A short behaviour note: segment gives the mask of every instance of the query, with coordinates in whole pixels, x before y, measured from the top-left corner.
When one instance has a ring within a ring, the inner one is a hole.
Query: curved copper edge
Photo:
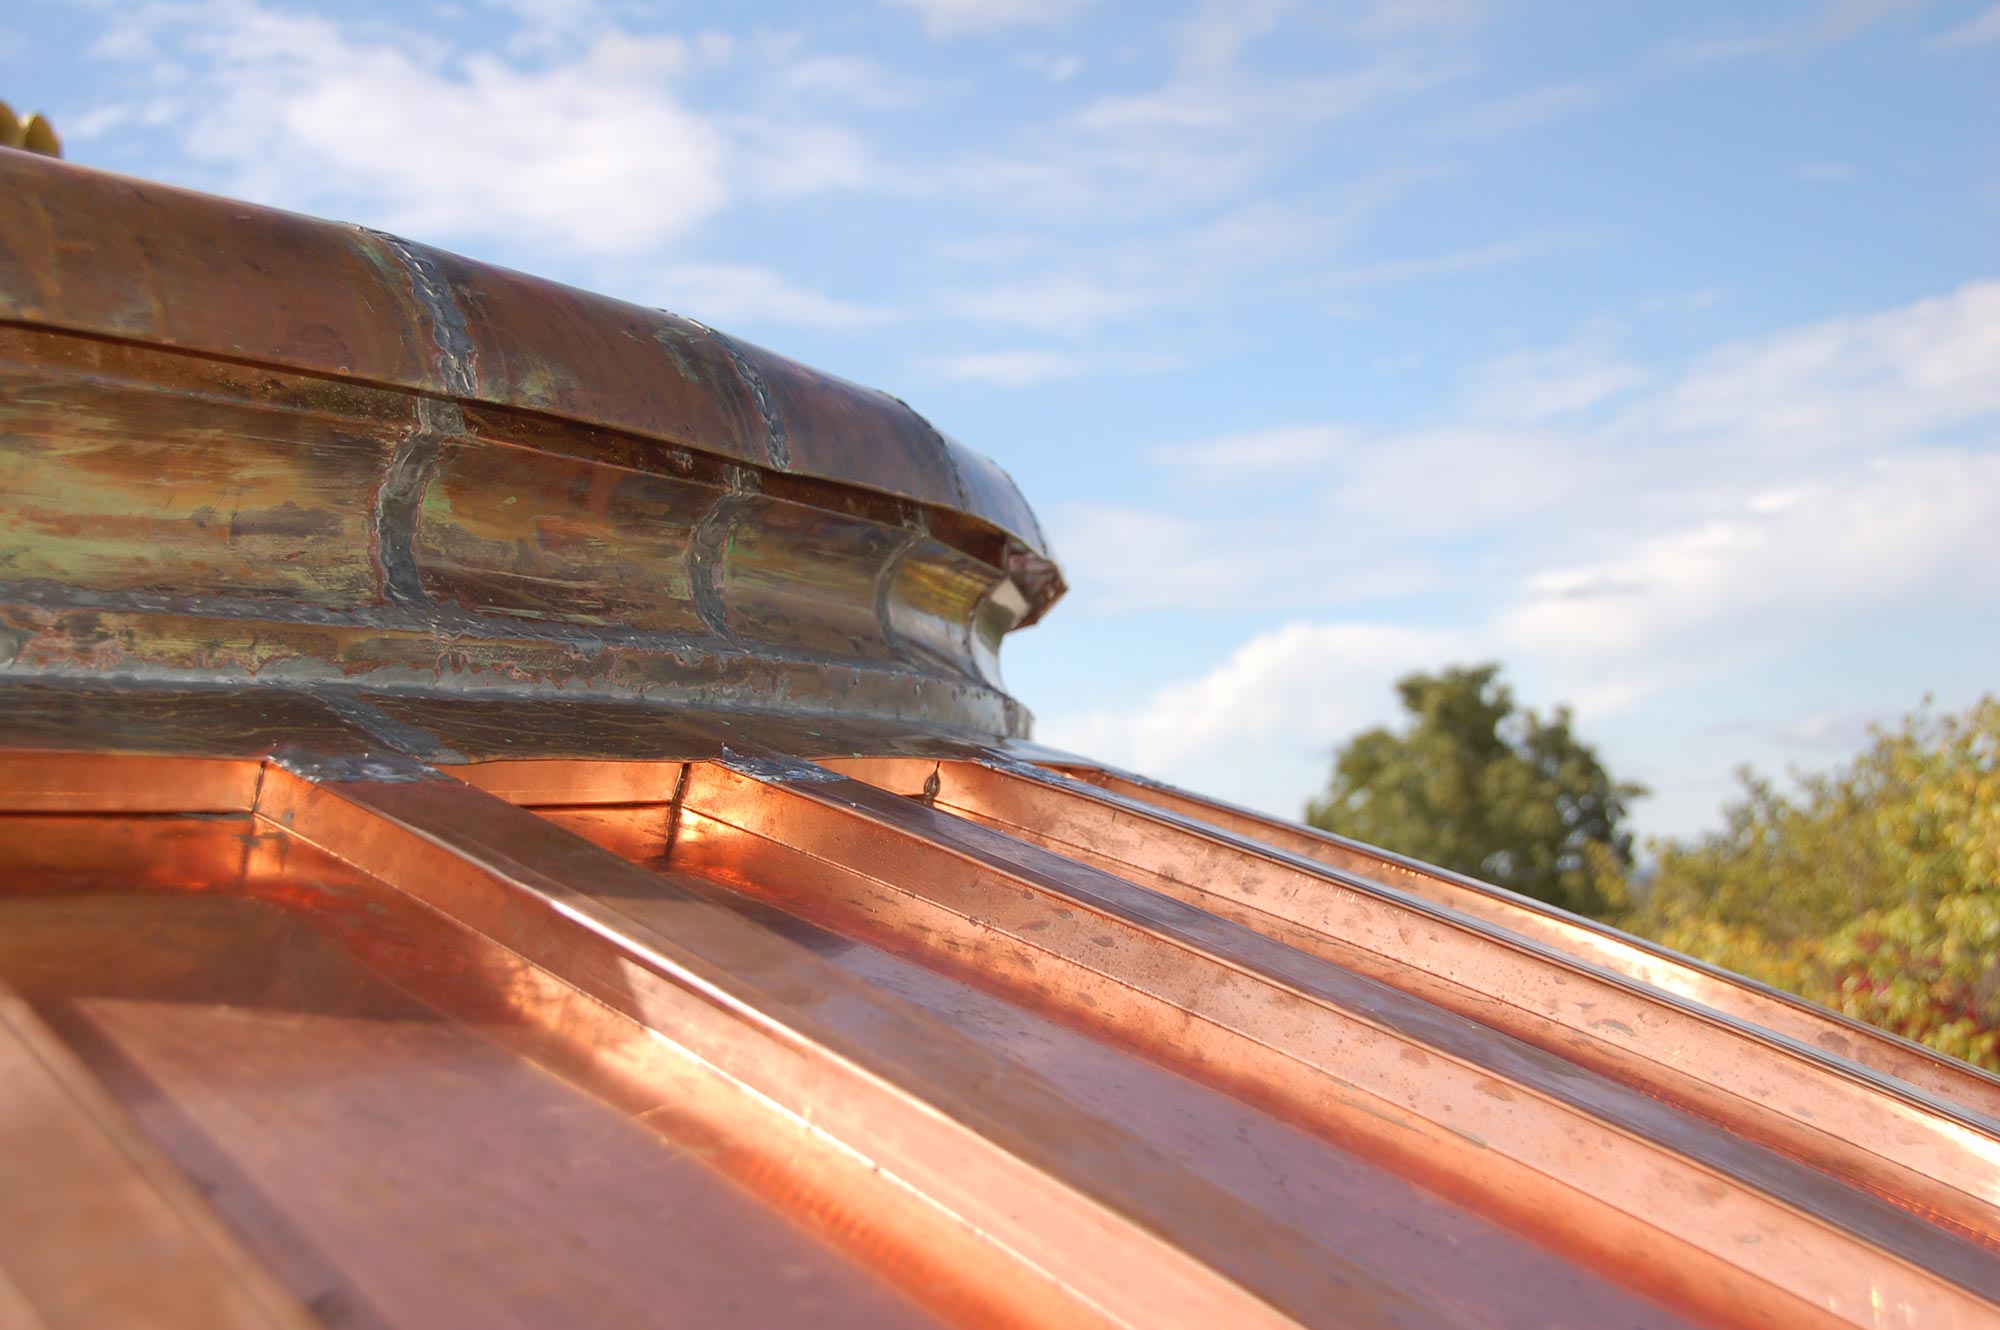
[[[570,288],[354,226],[313,219],[17,152],[0,154],[0,321],[66,330],[540,413],[687,448],[777,474],[857,486],[962,514],[1009,537],[1036,615],[1061,593],[1041,528],[1016,487],[997,466],[944,437],[900,400],[830,376],[682,317]]]
[[[1004,693],[997,660],[1000,638],[1055,592],[1017,564],[1018,546],[948,509],[767,471],[533,414],[72,333],[0,325],[0,550],[0,672],[51,675],[113,674],[183,682],[330,681],[397,690],[595,693],[700,707],[879,718],[984,735],[1024,734],[1028,715]]]
[[[1017,744],[1009,755],[1102,789],[1113,796],[1307,860],[1355,874],[1510,931],[1543,946],[1774,1032],[1822,1057],[1850,1063],[1964,1107],[1979,1118],[1978,1129],[1993,1135],[2000,1120],[2000,1077],[1873,1026],[1603,924],[1435,866],[1168,785],[1078,756],[1030,744]]]

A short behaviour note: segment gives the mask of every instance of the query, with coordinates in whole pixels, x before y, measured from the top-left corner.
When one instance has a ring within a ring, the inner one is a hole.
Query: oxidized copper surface
[[[1035,747],[997,672],[1000,637],[1049,607],[1062,581],[1012,483],[902,406],[684,320],[506,273],[393,238],[110,177],[0,149],[0,1327],[840,1326],[1985,1326],[2000,1318],[2000,1081],[1911,1044],[1487,885]]]

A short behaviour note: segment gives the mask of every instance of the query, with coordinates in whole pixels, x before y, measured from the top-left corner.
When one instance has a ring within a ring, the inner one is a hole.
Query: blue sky
[[[1010,687],[1039,713],[1039,737],[1287,815],[1322,784],[1333,745],[1392,713],[1390,682],[1406,670],[1497,657],[1530,705],[1569,701],[1616,773],[1652,785],[1640,829],[1682,835],[1712,824],[1736,765],[1823,767],[1926,697],[1959,706],[2000,682],[2000,8],[1988,3],[1490,4],[1469,0],[1157,5],[1065,0],[882,0],[877,4],[659,5],[600,0],[353,4],[293,0],[25,1],[0,18],[0,97],[51,114],[74,160],[369,225],[695,317],[900,396],[1013,473],[1049,526],[1073,594],[1005,653]]]

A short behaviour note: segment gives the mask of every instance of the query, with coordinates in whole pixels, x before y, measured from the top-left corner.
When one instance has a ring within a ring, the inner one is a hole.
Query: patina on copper
[[[1001,637],[1044,613],[1063,588],[1041,532],[1010,481],[904,406],[686,320],[489,268],[400,239],[0,152],[0,1327],[905,1325],[1154,1327],[1987,1326],[2000,1315],[2000,1082],[1926,1050],[1489,886],[1037,747],[997,668]]]

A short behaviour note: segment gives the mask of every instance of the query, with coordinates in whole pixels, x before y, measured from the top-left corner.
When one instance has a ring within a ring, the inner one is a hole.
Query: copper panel
[[[64,1046],[17,996],[0,985],[0,1323],[53,1330],[88,1326],[249,1328],[300,1330],[317,1323],[240,1246],[188,1180],[152,1146],[68,1047]]]
[[[992,625],[992,644],[973,641],[981,609],[993,597],[996,587],[993,568],[928,538],[920,538],[902,549],[889,573],[884,617],[892,638],[906,657],[935,660],[964,670],[970,660],[970,670],[998,688],[1000,681],[996,649],[998,637],[1019,624],[1020,613],[1002,624]]]
[[[544,759],[487,761],[453,768],[455,777],[510,803],[541,808],[607,805],[656,807],[671,803],[682,783],[685,764],[681,762]]]
[[[294,1137],[259,1146],[314,1085],[341,1086],[310,1118],[341,1141],[347,1116],[394,1118],[399,1135],[342,1151],[445,1168],[464,1140],[495,1147],[521,1112],[590,1150],[602,1133],[540,1098],[512,1067],[547,1067],[656,1129],[723,1141],[704,1156],[758,1204],[818,1231],[931,1311],[954,1320],[1066,1322],[1113,1295],[1104,1280],[1169,1271],[1143,1324],[1237,1322],[1271,1308],[1285,1323],[1322,1324],[1321,1307],[1395,1324],[1809,1324],[1870,1324],[1873,1297],[1909,1324],[1982,1324],[1992,1311],[1994,1259],[1986,1250],[1845,1185],[1840,1158],[1801,1159],[1620,1088],[1638,1073],[1575,1042],[1517,1043],[1506,991],[1465,1019],[1452,992],[1366,961],[1365,910],[1311,929],[1277,911],[1253,920],[1229,892],[1268,897],[1317,870],[1231,844],[1204,864],[1185,830],[1091,794],[964,762],[850,761],[903,798],[746,745],[728,763],[516,761],[467,768],[477,780],[649,868],[643,873],[404,759],[262,771],[258,824],[155,818],[0,819],[16,904],[0,904],[0,966],[180,1165],[212,1183],[223,1216],[301,1299],[335,1296],[378,1324],[540,1312],[521,1285],[483,1281],[494,1303],[441,1303],[419,1274],[475,1258],[454,1242],[489,1230],[479,1203],[441,1183],[435,1211],[401,1220],[326,1191]],[[55,1002],[87,973],[93,1003],[172,993],[175,1012],[212,990],[232,1014],[222,1025],[78,1013]],[[83,784],[177,786],[172,759],[22,757],[17,772],[99,769]],[[132,1064],[154,1085],[201,1087],[196,1129],[133,1098]],[[1347,1235],[1318,1208],[1340,1195],[1369,1197],[1367,1232]],[[1126,834],[1136,822],[1162,830],[1158,848],[1207,885],[1184,884]],[[393,1104],[457,1123],[450,1143],[426,1136]],[[717,1218],[703,1232],[739,1252],[766,1241]],[[1034,816],[1008,837],[948,811]],[[483,1118],[425,1077],[480,1084]],[[537,1229],[581,1218],[538,1192]],[[747,1278],[716,1249],[704,1288]],[[368,1022],[437,1026],[380,1043]],[[255,1012],[282,991],[284,1016],[262,1033]],[[1125,855],[1135,883],[1085,867]],[[306,836],[368,871],[321,858],[289,837]],[[389,1004],[376,972],[431,1014]],[[651,1176],[618,1151],[614,1178]],[[1568,1269],[1559,1295],[1531,1271]]]
[[[1155,1324],[1180,1316],[1195,1324],[1276,1325],[1285,1321],[1263,1301],[1091,1195],[1066,1191],[1032,1162],[1052,1150],[1084,1149],[1098,1159],[1092,1190],[1138,1188],[1158,1221],[1175,1211],[1226,1216],[1248,1239],[1236,1259],[1267,1262],[1258,1215],[1173,1176],[1165,1160],[1141,1141],[1068,1127],[1071,1118],[1031,1080],[1003,1081],[963,1042],[825,966],[805,950],[525,814],[498,806],[457,783],[432,780],[307,783],[273,772],[263,791],[267,816],[417,894],[434,907],[559,972],[586,992],[662,1031],[742,1090],[809,1124],[837,1151],[869,1162],[862,1194],[843,1199],[856,1224],[877,1213],[889,1226],[877,1234],[896,1265],[938,1248],[961,1253],[953,1273],[1007,1320]],[[671,912],[671,931],[632,920],[620,899],[663,897]],[[1329,1297],[1358,1275],[1308,1266],[1291,1276]],[[923,1208],[908,1214],[879,1193],[885,1183],[922,1198]]]
[[[1012,536],[1047,565],[1040,534],[1012,485],[986,476],[974,490],[960,484],[954,459],[930,424],[899,402],[726,338],[688,320],[458,258],[399,238],[119,177],[19,152],[0,155],[0,321],[57,328],[541,412],[791,474],[846,483],[961,512]]]
[[[1948,1219],[1989,1243],[2000,1236],[2000,1126],[1789,1040],[1776,1039],[1704,1008],[1364,879],[1334,871],[1077,783],[1060,782],[1033,769],[1005,770],[981,764],[878,759],[830,763],[876,785],[928,797],[935,807],[979,819],[1027,840],[1239,923],[1542,1047],[1855,1181],[1919,1213]]]
[[[765,465],[764,420],[726,351],[705,328],[673,314],[633,305],[407,242],[398,242],[439,275],[434,299],[459,322],[476,397],[698,449],[740,462]]]
[[[453,754],[444,761],[534,761],[589,759],[608,763],[715,757],[726,747],[748,750],[781,743],[813,756],[871,753],[928,754],[965,751],[965,735],[939,725],[914,730],[870,715],[790,717],[755,711],[703,711],[696,707],[647,706],[613,698],[483,697],[437,691],[368,695],[369,706],[405,727],[410,752],[420,755],[413,742],[419,733]],[[785,677],[768,663],[749,658],[736,662],[766,687],[782,686]],[[927,701],[927,690],[906,676],[898,681],[905,693]],[[868,685],[865,676],[850,686],[858,690]],[[964,706],[964,697],[950,699],[955,708]]]
[[[1368,876],[1810,1045],[1969,1106],[1989,1119],[2000,1118],[2000,1077],[1748,979],[1548,905],[1398,855],[1069,758],[1040,754],[1050,765],[1113,792],[1351,872]]]
[[[194,687],[138,687],[121,680],[94,679],[0,678],[0,756],[7,750],[143,754],[183,757],[264,757],[283,748],[306,748],[325,756],[352,756],[369,742],[325,700],[291,690]],[[161,788],[161,807],[172,806],[176,798],[171,785]],[[198,811],[182,803],[179,811]]]
[[[990,458],[945,434],[943,441],[964,491],[966,506],[972,511],[984,514],[1005,530],[1019,534],[1030,549],[1052,557],[1053,553],[1032,510],[1011,478]]]
[[[247,812],[253,807],[262,769],[254,761],[193,757],[140,758],[107,754],[14,750],[0,764],[0,813],[31,812],[104,813],[214,813]]]
[[[415,416],[400,421],[335,418],[216,393],[161,393],[149,385],[51,375],[51,367],[17,358],[27,338],[0,328],[0,345],[17,351],[0,365],[0,555],[0,577],[47,580],[100,590],[279,596],[305,604],[336,607],[366,606],[377,602],[377,574],[370,552],[372,510],[382,470]]]
[[[702,632],[705,626],[694,600],[690,559],[693,533],[723,493],[718,487],[504,447],[455,442],[444,445],[419,510],[415,547],[422,585],[436,600],[474,611],[597,626],[626,624],[652,632]]]
[[[512,636],[497,619],[494,633],[446,633],[414,624],[390,628],[359,624],[245,620],[190,611],[0,604],[0,638],[17,641],[16,667],[59,678],[138,672],[172,685],[222,677],[310,687],[356,683],[396,693],[419,688],[511,694],[546,703],[558,693],[698,706],[725,702],[769,708],[783,700],[828,722],[902,719],[912,726],[932,717],[946,732],[1004,734],[1025,726],[1025,711],[991,687],[967,679],[914,670],[900,662],[829,663],[823,655],[790,658],[679,640],[653,642],[551,641],[541,636]],[[591,737],[558,720],[556,724],[576,748],[591,749]],[[643,726],[651,717],[634,710],[633,721]]]
[[[799,1226],[775,1216],[710,1161],[757,1166],[740,1145],[654,1109],[670,1086],[647,1049],[468,934],[453,934],[405,898],[278,836],[257,837],[242,891],[243,833],[213,824],[0,821],[0,842],[13,857],[42,858],[44,845],[68,863],[62,880],[0,898],[0,970],[208,1197],[257,1257],[327,1323],[368,1326],[641,1324],[794,1323],[913,1326],[929,1319]],[[187,869],[200,864],[189,840],[220,840],[211,870],[137,892],[116,850],[166,850]],[[104,1281],[100,1262],[58,1233],[70,1256]],[[160,1325],[214,1324],[168,1304]],[[620,1058],[654,1080],[648,1093],[617,1067]],[[136,1268],[133,1283],[162,1282],[159,1274]]]
[[[0,328],[0,477],[11,502],[0,506],[0,641],[20,668],[74,676],[113,671],[170,679],[356,680],[394,688],[428,680],[464,689],[581,687],[639,696],[669,689],[747,708],[791,708],[950,723],[984,733],[1019,733],[1023,716],[998,690],[991,637],[1022,616],[986,624],[980,607],[1017,599],[1009,572],[904,526],[905,512],[795,487],[785,500],[732,488],[736,480],[668,455],[650,461],[678,474],[652,474],[550,453],[548,429],[500,412],[472,420],[427,399],[72,337]]]
[[[886,660],[897,656],[883,617],[882,602],[894,589],[886,584],[893,563],[911,541],[910,533],[758,496],[746,496],[729,504],[700,535],[711,548],[708,572],[724,628],[740,638],[839,656]],[[972,673],[963,651],[952,662],[957,671]]]
[[[766,435],[774,468],[810,475],[850,476],[860,483],[944,507],[971,512],[1040,547],[1038,529],[1020,530],[1005,523],[1019,518],[983,492],[976,501],[961,486],[953,460],[935,429],[900,400],[821,372],[770,351],[731,338],[729,343],[742,374],[751,382],[772,426]]]
[[[283,365],[431,390],[445,389],[408,283],[385,271],[359,230],[20,153],[0,153],[0,319],[115,337],[265,364]]]
[[[1992,1255],[1801,1167],[1553,1057],[1198,911],[904,800],[774,762],[755,784],[717,767],[699,768],[680,806],[811,852],[815,889],[863,917],[894,925],[904,945],[928,956],[1006,974],[1021,998],[1044,1004],[1349,1142],[1442,1190],[1712,1318],[1751,1312],[1797,1324],[1813,1306],[1865,1324],[1877,1298],[1888,1297],[1926,1323],[1983,1324],[2000,1283]],[[899,845],[893,883],[877,875],[885,832]],[[1757,1278],[1735,1262],[1743,1243],[1760,1247]],[[1895,1253],[1887,1266],[1867,1254]]]
[[[1423,1322],[1481,1325],[1679,1325],[1679,1319],[1348,1152],[1060,1020],[973,972],[971,980],[906,960],[873,940],[870,927],[837,929],[841,916],[765,846],[747,852],[701,817],[681,822],[670,862],[663,857],[669,820],[658,807],[543,809],[543,815],[623,855],[671,873],[671,879],[803,946],[895,1000],[910,1004],[976,1048],[1001,1083],[1030,1077],[1066,1103],[1081,1123],[1150,1141],[1170,1160],[1160,1167],[1218,1189],[1230,1208],[1179,1206],[1165,1221],[1175,1241],[1194,1249],[1219,1250],[1252,1240],[1326,1268],[1367,1269]],[[1096,1157],[1072,1146],[1046,1164],[1075,1188],[1091,1187]],[[628,897],[620,908],[641,921],[648,917],[650,898]],[[1259,1228],[1245,1228],[1237,1204],[1248,1204],[1268,1218]],[[1317,1325],[1331,1310],[1300,1317]]]

